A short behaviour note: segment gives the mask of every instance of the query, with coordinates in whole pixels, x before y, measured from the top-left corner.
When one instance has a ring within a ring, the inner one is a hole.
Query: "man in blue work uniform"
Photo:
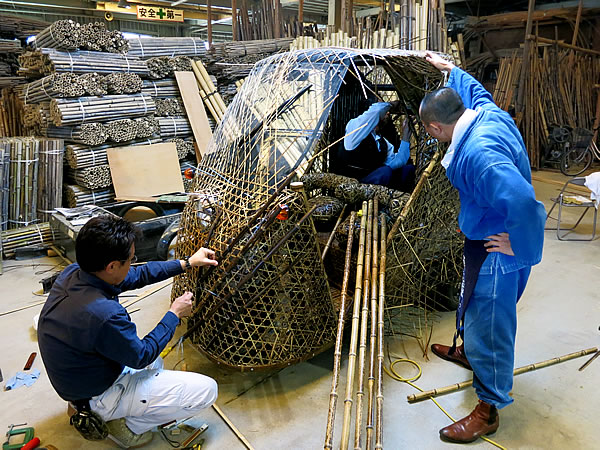
[[[190,315],[192,308],[192,294],[188,292],[175,300],[155,328],[142,339],[138,338],[135,325],[124,307],[120,305],[118,295],[123,291],[140,288],[182,273],[190,268],[218,264],[212,250],[202,248],[185,260],[151,262],[139,267],[130,266],[136,260],[134,242],[137,232],[132,224],[121,218],[107,215],[93,218],[84,225],[77,236],[76,251],[77,263],[69,265],[55,281],[40,315],[38,327],[38,339],[42,358],[52,385],[61,398],[98,414],[107,424],[110,437],[125,447],[145,445],[153,438],[151,428],[171,421],[192,417],[202,409],[210,406],[217,398],[217,385],[213,379],[197,373],[164,370],[160,353],[170,341],[181,318]]]
[[[413,164],[409,162],[410,154],[410,130],[405,122],[402,140],[399,139],[389,112],[397,107],[397,102],[375,102],[362,114],[348,122],[342,150],[339,156],[345,164],[341,174],[357,178],[362,183],[382,185],[409,192],[414,188],[415,168]]]
[[[530,164],[522,138],[511,117],[495,105],[490,94],[473,77],[437,55],[428,52],[426,59],[438,69],[450,73],[447,86],[426,95],[422,101],[419,114],[427,132],[442,142],[451,142],[442,162],[450,181],[459,192],[461,205],[459,225],[466,238],[465,242],[463,284],[457,318],[457,333],[463,337],[463,345],[456,347],[456,338],[453,346],[434,344],[431,349],[438,357],[458,363],[474,372],[473,385],[480,401],[470,415],[439,431],[442,438],[453,442],[472,442],[480,436],[495,432],[499,425],[498,410],[513,402],[508,393],[512,390],[515,340],[517,320],[516,305],[526,285],[532,266],[541,261],[546,214],[543,205],[536,200],[531,181]]]

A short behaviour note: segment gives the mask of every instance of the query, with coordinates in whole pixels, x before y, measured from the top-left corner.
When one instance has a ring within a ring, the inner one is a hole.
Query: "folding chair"
[[[550,218],[550,214],[558,204],[558,218],[553,220],[557,220],[556,231],[558,239],[564,241],[591,241],[595,238],[596,230],[597,208],[596,210],[595,203],[591,200],[578,204],[565,202],[565,197],[564,192],[570,184],[581,186],[585,186],[585,177],[576,177],[566,181],[557,198],[553,198],[551,199],[554,203],[547,215],[546,221]],[[565,238],[565,236],[575,229],[591,207],[594,211],[592,238]],[[562,209],[563,207],[568,208],[585,208],[585,209],[575,224],[575,225],[569,228],[561,228]],[[554,229],[553,227],[549,228],[547,227],[544,229]],[[562,237],[560,232],[567,232],[562,234]]]

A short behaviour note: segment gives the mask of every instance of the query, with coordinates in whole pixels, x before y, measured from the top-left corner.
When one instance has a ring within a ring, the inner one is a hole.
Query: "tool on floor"
[[[181,443],[181,447],[186,448],[190,447],[190,446],[194,440],[195,440],[203,433],[208,429],[208,424],[205,423],[200,427],[194,430],[192,434],[186,439]]]
[[[32,366],[37,354],[36,352],[32,352],[27,361],[25,365],[23,370],[30,370]]]
[[[197,443],[187,447],[183,447],[182,450],[201,450],[203,445],[205,441],[204,439],[200,439]]]
[[[26,426],[28,423],[23,423],[21,424],[13,424],[9,425],[8,430],[6,434],[6,441],[3,443],[2,450],[14,450],[21,449],[24,445],[28,443],[34,439],[34,427],[16,428]],[[18,443],[14,442],[16,436],[21,436],[19,435],[23,435],[23,440],[19,439]],[[10,441],[13,440],[13,443]],[[39,445],[39,438],[38,443]]]
[[[32,450],[38,448],[40,444],[40,439],[37,437],[35,437],[21,447],[21,450]]]

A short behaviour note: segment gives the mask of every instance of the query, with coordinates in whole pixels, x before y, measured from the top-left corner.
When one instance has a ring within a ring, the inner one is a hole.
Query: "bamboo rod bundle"
[[[0,136],[4,137],[21,136],[25,134],[25,128],[22,119],[24,106],[14,88],[3,88],[0,100]]]
[[[108,164],[103,165],[98,165],[76,170],[67,167],[67,177],[78,185],[90,189],[97,189],[106,188],[112,185],[112,180],[110,172],[110,168]]]
[[[102,189],[89,189],[76,185],[64,184],[64,191],[65,195],[64,199],[67,207],[72,208],[92,204],[97,205],[112,202],[115,198],[115,193],[112,188]]]
[[[42,129],[46,128],[51,124],[50,117],[50,106],[49,101],[37,104],[25,104],[23,110],[23,124],[30,134],[36,135],[40,135]]]
[[[116,53],[127,53],[129,46],[128,42],[119,31],[111,31],[107,30],[105,24],[101,22],[92,22],[82,25],[70,19],[56,21],[36,35],[34,41],[35,48],[54,48],[68,50],[85,49],[94,51]]]
[[[493,96],[494,100],[499,107],[506,111],[513,105],[514,105],[516,100],[515,97],[519,81],[521,66],[522,68],[522,59],[515,54],[509,58],[501,58],[499,68],[496,85],[495,86]]]
[[[189,154],[194,154],[194,143],[193,138],[190,137],[185,139],[181,138],[177,138],[169,139],[165,140],[165,142],[172,142],[176,144],[177,153],[179,159],[183,159]]]
[[[338,394],[337,392],[339,380],[339,376],[342,354],[342,344],[346,310],[347,308],[347,295],[354,234],[354,228],[356,212],[352,211],[350,218],[350,229],[347,240],[345,261],[341,295],[341,299],[334,355],[334,363],[332,377],[332,384],[328,414],[324,449],[333,449],[333,434]]]
[[[358,360],[358,373],[356,397],[356,411],[355,422],[354,445],[355,449],[362,449],[363,407],[365,380],[365,367],[367,348],[367,341],[368,319],[369,306],[371,282],[372,261],[372,244],[373,222],[373,200],[369,200],[368,204],[367,223],[366,249],[365,256],[365,274],[363,282],[361,317],[360,326],[360,336]]]
[[[212,105],[211,111],[214,111],[213,117],[218,121],[222,119],[226,109],[226,106],[224,102],[213,83],[209,75],[201,61],[194,61],[192,67],[198,82],[202,88],[203,94],[201,94],[207,106]]]
[[[349,352],[345,396],[343,422],[340,449],[346,450],[348,447],[350,436],[351,414],[353,398],[356,352],[358,344],[358,338],[360,314],[360,305],[362,297],[362,290],[364,274],[365,253],[367,214],[367,202],[363,202],[360,230],[356,277],[354,293],[354,301],[352,317],[351,342]]]
[[[9,203],[10,164],[10,146],[4,142],[0,142],[0,231],[6,230],[8,226],[8,217],[9,211],[8,207]]]
[[[587,349],[554,358],[520,367],[514,370],[513,376],[515,376],[551,366],[594,353],[598,351],[597,347]],[[440,388],[438,388],[407,396],[408,403],[414,403],[455,392],[471,386],[474,380],[468,380]]]
[[[0,52],[2,53],[6,53],[21,52],[22,50],[21,42],[19,40],[13,39],[0,39]]]
[[[108,85],[106,77],[95,72],[91,72],[89,73],[81,74],[78,79],[78,80],[82,85],[87,96],[102,96],[108,94]]]
[[[156,111],[156,116],[164,117],[173,116],[181,116],[185,114],[185,108],[181,99],[176,97],[171,98],[159,98],[155,99]]]
[[[174,57],[164,56],[151,58],[146,61],[146,64],[148,68],[148,76],[153,79],[160,79],[169,77],[173,77],[176,71],[192,71],[192,60],[186,56],[176,56]]]
[[[165,118],[160,118],[158,119],[160,130],[160,134],[161,138],[173,137],[188,136],[192,133],[191,127],[187,117],[182,118],[169,117]]]
[[[148,95],[157,98],[162,98],[175,97],[180,95],[180,93],[176,80],[172,78],[166,78],[159,80],[143,80],[143,86],[141,91],[144,95]]]
[[[108,122],[104,124],[108,139],[114,142],[123,142],[145,138],[158,134],[159,130],[158,120],[151,116],[134,119],[124,119]]]
[[[54,234],[48,222],[33,224],[25,227],[3,231],[1,232],[2,252],[5,258],[10,258],[14,257],[17,248],[25,247],[35,245],[51,244],[54,240]]]
[[[70,144],[65,147],[65,160],[71,169],[80,169],[96,165],[108,164],[106,149],[114,147],[112,144],[105,144],[97,146],[89,146],[77,144]],[[120,143],[120,146],[127,146],[148,145],[161,142],[161,140],[156,138],[151,139],[146,139],[124,142]]]
[[[271,38],[256,40],[251,40],[227,42],[214,44],[215,59],[219,60],[239,57],[253,54],[264,53],[275,53],[283,50],[287,51],[294,38],[285,37],[283,38]]]
[[[62,206],[63,163],[64,149],[64,141],[57,139],[41,139],[40,143],[38,175],[37,210],[37,217],[40,222],[44,222],[48,221],[53,210],[58,207]]]
[[[204,38],[184,37],[157,37],[145,38],[137,37],[129,40],[129,50],[128,55],[144,58],[148,58],[164,56],[202,56],[207,54],[207,50]]]
[[[108,134],[105,125],[101,123],[93,122],[91,123],[85,123],[81,125],[72,127],[57,127],[53,125],[41,129],[41,134],[47,137],[63,139],[67,141],[93,146],[103,144],[108,138]]]
[[[38,103],[45,100],[64,97],[76,97],[83,96],[86,92],[83,86],[77,82],[79,78],[77,74],[69,73],[56,73],[24,85],[19,91],[21,97],[25,103]]]
[[[115,72],[135,73],[141,76],[148,76],[148,68],[145,62],[138,58],[119,54],[88,51],[66,52],[48,48],[43,48],[38,50],[26,52],[19,57],[19,62],[21,66],[20,74],[29,76],[44,75],[63,72],[82,73],[96,72],[105,74]]]
[[[378,316],[377,321],[377,340],[378,344],[377,363],[377,388],[375,418],[375,449],[383,449],[383,381],[384,369],[384,320],[385,298],[385,279],[387,247],[386,239],[387,233],[387,222],[384,214],[380,214],[380,220],[381,226],[380,243],[379,284],[379,291],[377,312]]]
[[[372,249],[371,294],[370,329],[369,352],[369,372],[367,384],[368,389],[367,406],[366,435],[366,449],[373,449],[374,426],[375,378],[375,360],[377,337],[377,319],[378,283],[379,255],[378,251],[379,237],[379,220],[378,199],[376,196],[373,202]]]
[[[59,126],[85,123],[126,117],[131,118],[155,113],[155,105],[154,101],[151,97],[141,94],[135,95],[113,95],[102,97],[85,97],[77,99],[55,99],[51,101],[51,117],[55,125]]]
[[[37,195],[38,185],[37,181],[39,157],[40,141],[34,138],[9,138],[1,140],[4,144],[10,146],[10,175],[8,228],[17,228],[27,226],[37,221]]]
[[[113,73],[106,75],[106,80],[108,87],[108,94],[132,94],[142,92],[143,83],[141,78],[138,74],[132,73],[124,73]]]

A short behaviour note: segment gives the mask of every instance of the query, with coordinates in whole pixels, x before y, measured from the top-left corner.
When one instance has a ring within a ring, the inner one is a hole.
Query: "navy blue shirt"
[[[164,280],[183,272],[179,260],[163,262],[150,262],[142,266],[131,267],[124,281],[118,286],[110,285],[92,274],[81,270],[78,264],[71,264],[57,278],[41,311],[38,327],[38,341],[42,358],[52,385],[62,399],[69,401],[91,398],[102,393],[113,384],[123,370],[124,366],[140,369],[153,362],[171,339],[179,322],[177,316],[169,311],[149,334],[142,339],[138,338],[135,325],[124,307],[119,304],[118,295],[123,291],[140,288],[149,284]]]

